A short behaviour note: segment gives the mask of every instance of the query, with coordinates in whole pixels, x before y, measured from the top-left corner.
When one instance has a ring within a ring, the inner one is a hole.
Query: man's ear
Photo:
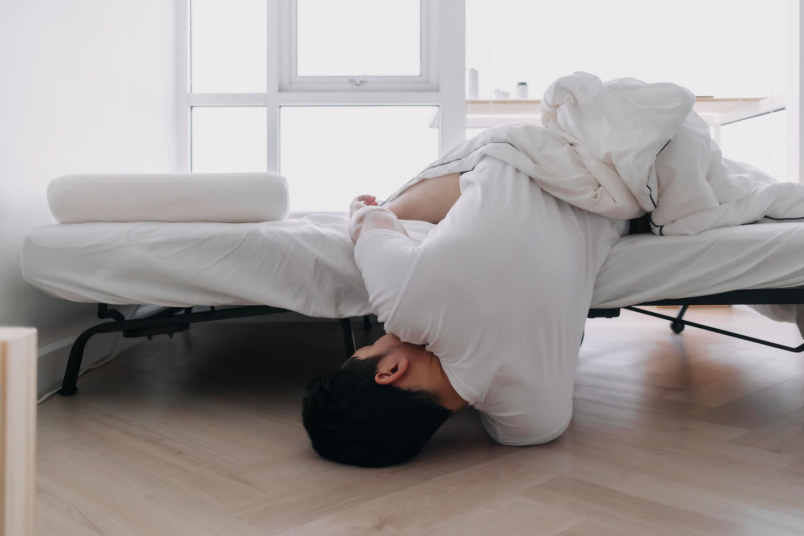
[[[409,361],[407,357],[396,352],[393,352],[380,360],[378,364],[377,371],[375,375],[375,382],[380,385],[387,385],[392,384],[403,377],[409,366]]]

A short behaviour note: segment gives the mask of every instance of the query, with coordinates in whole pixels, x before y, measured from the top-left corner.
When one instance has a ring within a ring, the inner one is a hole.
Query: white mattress
[[[620,307],[661,299],[685,298],[739,290],[771,288],[787,288],[804,286],[804,222],[754,224],[716,229],[689,236],[659,236],[648,234],[626,236],[615,244],[596,279],[592,305],[599,308]]]
[[[58,224],[39,227],[26,237],[23,248],[22,267],[25,279],[49,294],[72,301],[117,304],[148,304],[170,306],[208,305],[271,305],[315,317],[340,318],[370,314],[368,295],[353,257],[353,244],[348,233],[349,217],[345,214],[291,214],[287,220],[261,223],[98,223]],[[433,225],[423,222],[406,222],[412,237],[421,241]]]
[[[25,279],[51,295],[74,301],[119,304],[147,304],[171,306],[212,305],[271,305],[315,317],[336,318],[366,315],[370,312],[367,291],[354,261],[346,214],[295,215],[283,221],[247,224],[201,223],[92,223],[47,225],[31,232],[24,242],[22,265]],[[660,237],[649,234],[625,237],[615,245],[597,280],[592,307],[619,307],[657,299],[689,297],[742,289],[804,286],[804,223],[782,223],[750,225],[709,231],[693,236]],[[423,222],[404,222],[414,241],[421,241],[433,226]]]

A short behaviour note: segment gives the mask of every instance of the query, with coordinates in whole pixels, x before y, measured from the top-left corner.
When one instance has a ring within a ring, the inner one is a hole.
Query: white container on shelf
[[[477,100],[479,96],[478,72],[475,68],[470,68],[467,72],[467,95],[469,99],[473,100]]]
[[[528,99],[528,86],[527,82],[519,82],[516,87],[516,99],[523,100]]]

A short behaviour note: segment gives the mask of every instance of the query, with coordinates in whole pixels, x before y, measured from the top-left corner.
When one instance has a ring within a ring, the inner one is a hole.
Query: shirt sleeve
[[[355,259],[368,291],[373,313],[377,315],[380,322],[387,323],[392,320],[410,276],[417,258],[419,249],[407,235],[388,229],[375,229],[362,234],[355,245]]]

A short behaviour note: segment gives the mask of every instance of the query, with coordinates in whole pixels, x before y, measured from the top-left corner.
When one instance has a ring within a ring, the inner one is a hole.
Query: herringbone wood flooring
[[[579,364],[573,421],[566,435],[549,445],[527,448],[502,447],[487,440],[472,409],[451,418],[414,463],[374,471],[325,463],[313,454],[299,420],[301,394],[311,375],[339,365],[343,358],[339,325],[333,321],[312,322],[291,317],[281,321],[195,325],[187,335],[157,338],[127,351],[115,361],[82,377],[76,397],[52,399],[39,406],[37,531],[42,535],[123,535],[391,534],[732,535],[804,534],[804,357],[687,328],[679,337],[662,321],[626,313],[619,319],[589,321]],[[796,345],[801,342],[794,326],[777,324],[738,308],[693,309],[688,318],[713,321],[719,326]],[[358,345],[382,335],[380,326],[366,332],[355,322]]]

